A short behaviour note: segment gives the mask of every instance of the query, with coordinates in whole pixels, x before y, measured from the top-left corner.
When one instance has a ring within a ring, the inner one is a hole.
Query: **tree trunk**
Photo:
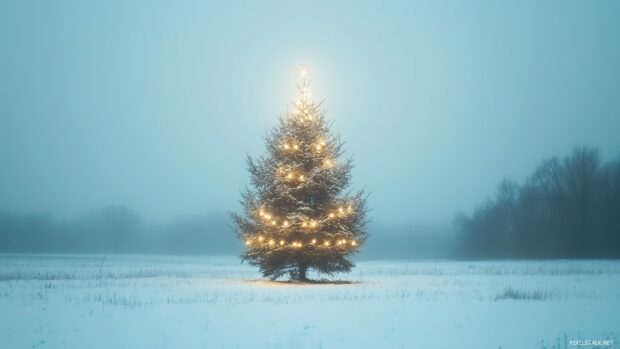
[[[299,281],[304,281],[304,282],[308,280],[306,275],[307,273],[308,267],[300,264],[298,267]]]
[[[297,264],[297,269],[293,271],[292,270],[290,274],[292,282],[293,281],[302,282],[308,281],[307,276],[307,274],[308,266],[304,264],[300,263]]]

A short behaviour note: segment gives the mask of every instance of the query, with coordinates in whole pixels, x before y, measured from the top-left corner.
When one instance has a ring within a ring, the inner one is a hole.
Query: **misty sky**
[[[378,222],[450,223],[456,211],[468,212],[492,193],[504,175],[521,182],[544,157],[567,154],[575,144],[588,144],[600,148],[605,159],[620,155],[620,1],[408,2],[232,2],[48,1],[1,1],[0,6],[0,208],[17,212],[48,212],[67,220],[109,204],[125,205],[141,214],[146,221],[163,222],[176,217],[214,211],[238,210],[239,191],[248,183],[244,154],[259,155],[264,152],[263,136],[295,95],[295,69],[303,62],[312,73],[311,97],[324,100],[335,131],[341,134],[355,160],[354,187],[369,190],[373,219]]]

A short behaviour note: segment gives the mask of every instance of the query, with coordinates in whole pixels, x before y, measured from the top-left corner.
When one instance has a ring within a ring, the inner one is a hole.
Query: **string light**
[[[300,219],[282,212],[271,213],[269,204],[258,206],[259,218],[254,218],[266,227],[260,235],[248,235],[245,240],[248,250],[264,247],[272,247],[274,253],[288,250],[292,248],[299,249],[303,247],[311,248],[317,251],[324,247],[326,252],[344,253],[348,251],[356,251],[357,242],[353,239],[340,239],[330,240],[335,237],[328,232],[324,231],[325,226],[342,219],[353,211],[353,205],[357,209],[357,202],[351,201],[343,201],[311,218],[306,216]],[[307,142],[303,140],[296,138],[294,134],[290,134],[274,144],[277,148],[279,144],[280,154],[287,154],[292,157],[297,157],[302,152],[308,152],[310,156],[318,158],[315,163],[319,168],[323,166],[326,172],[332,172],[326,168],[338,169],[340,165],[336,158],[330,158],[335,141],[325,134],[320,134]],[[292,123],[297,122],[297,127],[303,128],[304,132],[313,132],[317,122],[321,124],[323,119],[316,106],[308,102],[310,94],[306,78],[308,73],[303,66],[299,69],[300,82],[299,91],[300,95],[292,107],[293,111],[286,120]],[[275,168],[275,173],[282,183],[303,187],[315,180],[311,172],[306,172],[300,167],[296,167],[289,164]],[[293,236],[280,235],[276,232],[285,233],[291,233],[300,226],[306,229],[307,237],[291,241]],[[302,183],[307,179],[309,183]],[[275,240],[278,236],[282,240]]]
[[[348,242],[352,246],[357,246],[357,242],[354,240],[347,241],[346,239],[335,240],[335,244],[338,246],[345,246]],[[299,241],[293,241],[290,246],[295,248],[299,248],[303,247],[303,243]],[[268,246],[273,246],[277,243],[273,238],[268,241]],[[324,240],[323,245],[327,247],[331,246],[331,240]],[[315,246],[318,239],[314,238],[308,243]],[[247,239],[244,243],[249,247],[252,243],[252,239]],[[258,237],[258,241],[262,243],[265,239],[264,236],[260,235]],[[280,240],[279,243],[280,246],[284,246],[287,242],[284,240]]]
[[[350,204],[346,206],[339,206],[336,211],[328,213],[327,218],[329,219],[333,219],[337,216],[343,216],[353,211],[353,207]],[[274,226],[278,225],[278,220],[271,214],[265,212],[264,209],[260,209],[259,213],[270,225]],[[316,228],[318,225],[317,221],[313,220],[306,221],[301,221],[301,227],[306,228]],[[281,226],[287,228],[291,226],[291,222],[287,220],[281,220]],[[306,179],[304,175],[300,175],[297,177],[299,181],[303,181]]]

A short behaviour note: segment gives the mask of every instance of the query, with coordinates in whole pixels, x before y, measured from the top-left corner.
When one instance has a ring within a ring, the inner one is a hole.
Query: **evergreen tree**
[[[329,275],[340,272],[349,272],[354,265],[348,258],[363,246],[367,239],[366,227],[367,220],[366,198],[362,191],[355,193],[347,192],[351,178],[352,159],[339,161],[343,153],[343,144],[337,136],[332,135],[321,104],[309,101],[307,73],[302,66],[299,73],[299,98],[293,105],[292,110],[286,112],[266,137],[267,155],[254,159],[249,156],[247,160],[252,188],[243,192],[241,202],[245,215],[232,214],[235,232],[239,238],[245,241],[246,248],[241,260],[258,267],[263,275],[273,280],[288,274],[293,281],[306,281],[308,270]]]

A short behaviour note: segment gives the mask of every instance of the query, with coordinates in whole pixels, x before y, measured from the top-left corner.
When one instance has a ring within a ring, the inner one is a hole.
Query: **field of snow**
[[[253,268],[243,265],[234,257],[91,256],[78,255],[0,255],[0,348],[339,348],[588,348],[570,340],[608,340],[600,348],[618,348],[620,329],[620,261],[498,261],[484,262],[418,261],[379,261],[359,262],[353,272],[338,279],[349,283],[297,285],[262,280]]]

